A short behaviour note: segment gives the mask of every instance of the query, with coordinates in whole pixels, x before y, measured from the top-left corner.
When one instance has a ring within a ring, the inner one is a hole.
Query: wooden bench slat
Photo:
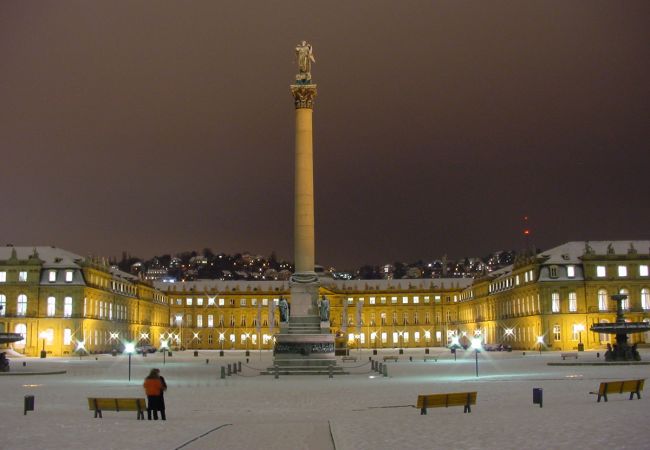
[[[621,394],[626,393],[630,393],[630,401],[635,393],[640,400],[640,392],[643,388],[645,379],[640,379],[638,380],[629,380],[609,382],[601,382],[598,392],[598,397],[597,402],[599,402],[602,397],[607,403],[607,394],[616,393]]]

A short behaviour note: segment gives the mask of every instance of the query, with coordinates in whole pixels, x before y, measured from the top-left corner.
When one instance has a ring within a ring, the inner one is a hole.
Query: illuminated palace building
[[[587,349],[605,348],[611,336],[588,331],[593,323],[615,321],[615,303],[609,298],[614,294],[628,294],[624,304],[626,319],[633,322],[650,321],[650,241],[602,241],[598,242],[570,242],[535,255],[520,256],[513,265],[477,278],[370,280],[344,281],[321,277],[320,294],[329,298],[331,329],[351,348],[386,348],[444,346],[457,339],[463,344],[477,336],[487,345],[507,344],[515,349],[576,349],[580,343]],[[21,333],[25,340],[10,345],[17,351],[36,356],[43,350],[52,355],[72,354],[82,348],[89,352],[105,352],[123,349],[126,342],[196,349],[273,349],[273,335],[279,331],[279,312],[276,306],[281,296],[291,301],[289,283],[284,281],[230,281],[208,280],[168,283],[146,281],[110,267],[105,261],[82,257],[58,248],[46,247],[0,247],[0,331]],[[634,342],[650,343],[649,333],[629,336]]]

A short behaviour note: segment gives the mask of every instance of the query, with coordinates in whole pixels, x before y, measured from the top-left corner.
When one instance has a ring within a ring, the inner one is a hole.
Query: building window
[[[403,314],[403,325],[408,325],[409,321],[408,323],[408,314],[409,313],[405,312]]]
[[[5,316],[6,314],[6,297],[4,294],[0,294],[0,317]]]
[[[574,278],[575,276],[575,266],[571,265],[570,265],[566,267],[567,273],[567,277],[570,278]]]
[[[245,298],[241,298],[240,301],[240,306],[244,306],[245,308],[246,304],[246,300]]]
[[[600,289],[598,292],[598,300],[599,310],[602,311],[607,311],[608,309],[608,304],[607,291],[604,289]]]
[[[193,302],[192,298],[186,298],[186,305],[188,306],[192,306]]]
[[[64,331],[63,340],[63,344],[66,345],[71,345],[72,341],[72,336],[71,329],[67,328],[65,328]]]
[[[203,304],[203,298],[197,298],[197,306],[202,306]]]
[[[373,305],[377,302],[376,301],[375,297],[370,297],[369,300],[369,304]]]
[[[212,314],[209,314],[207,320],[207,326],[211,328],[214,326],[214,318]]]
[[[649,272],[648,265],[640,265],[639,268],[639,276],[644,277],[645,277],[649,276]],[[1,272],[0,275],[0,281],[2,281],[1,276]]]
[[[381,339],[383,344],[386,344],[387,342],[387,332],[382,332],[381,335]]]
[[[600,278],[602,278],[606,277],[606,267],[604,266],[598,265],[600,266],[596,266],[596,276]]]
[[[19,282],[26,282],[27,280],[27,271],[20,271],[19,274]]]
[[[25,341],[27,330],[26,324],[25,324],[20,323],[15,325],[14,332],[18,334],[22,335],[22,340],[19,341],[14,343],[14,347],[17,348],[23,348],[25,347],[26,339]]]
[[[383,327],[384,325],[385,327],[387,318],[386,319],[386,314],[387,313],[383,312],[380,314],[381,324]]]
[[[561,340],[561,336],[560,325],[558,324],[554,324],[553,327],[553,331],[554,341],[559,341]]]
[[[621,265],[619,265],[618,268],[618,276],[621,277],[627,277],[627,266]]]
[[[52,317],[55,315],[56,305],[56,298],[51,296],[47,298],[47,316]]]
[[[6,282],[6,271],[0,271],[0,282]]]
[[[199,329],[200,328],[203,326],[203,316],[200,314],[196,316],[196,325]]]
[[[208,297],[208,306],[215,306],[215,298],[213,297]]]
[[[392,298],[391,296],[391,302],[392,304],[396,304],[397,302],[397,297],[393,296]]]
[[[549,277],[552,278],[556,278],[558,277],[557,272],[557,266],[553,265],[549,267]]]
[[[559,313],[560,311],[560,296],[558,292],[554,292],[551,294],[552,306],[552,312],[555,313]]]
[[[402,303],[404,304],[408,304],[408,297],[404,296],[402,299]]]
[[[576,312],[577,310],[577,294],[574,292],[570,292],[569,295],[569,312]]]
[[[27,311],[27,296],[23,294],[19,294],[17,298],[17,309],[16,314],[19,316],[25,316]]]
[[[220,306],[224,306],[225,302],[225,299],[223,298],[219,298],[218,301],[218,305]]]
[[[64,300],[64,317],[71,317],[72,315],[72,297],[65,297]]]
[[[69,283],[73,281],[73,271],[71,270],[67,270],[65,274],[65,280],[68,284]]]
[[[210,344],[210,346],[213,342],[213,338],[212,334],[208,334],[208,344]]]
[[[56,280],[56,270],[50,270],[48,273],[48,281],[51,282],[55,282]]]
[[[268,306],[268,300],[267,298],[263,298],[262,301],[262,306]]]
[[[413,304],[419,304],[419,298],[418,296],[414,296],[413,299]]]
[[[645,288],[641,289],[641,303],[642,309],[646,310],[650,309],[650,292],[648,288]]]

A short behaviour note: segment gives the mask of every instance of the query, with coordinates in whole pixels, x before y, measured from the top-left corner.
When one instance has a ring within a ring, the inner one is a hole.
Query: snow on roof
[[[23,246],[19,247],[7,246],[5,247],[0,247],[0,260],[7,260],[11,258],[12,252],[15,249],[17,260],[28,260],[34,253],[34,249],[37,253],[39,259],[43,261],[43,267],[48,268],[78,268],[81,266],[77,263],[85,259],[81,256],[57,247],[47,246]]]
[[[618,241],[574,241],[568,242],[548,250],[539,253],[538,257],[548,258],[543,264],[577,264],[581,263],[581,258],[586,253],[587,245],[592,249],[594,254],[599,255],[604,255],[608,254],[608,248],[611,244],[615,255],[626,255],[632,246],[640,253],[645,254],[649,253],[650,244],[649,240],[622,240]]]

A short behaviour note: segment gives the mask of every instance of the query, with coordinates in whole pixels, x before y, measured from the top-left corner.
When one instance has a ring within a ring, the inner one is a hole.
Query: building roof
[[[581,256],[582,258],[590,247],[595,255],[604,255],[608,254],[608,247],[611,245],[615,255],[623,255],[627,254],[632,245],[636,251],[642,254],[647,254],[650,250],[650,240],[621,240],[619,241],[571,241],[542,252],[537,255],[546,259],[543,264],[577,264],[581,263]]]
[[[38,257],[43,263],[43,268],[80,268],[79,262],[83,261],[83,257],[60,248],[49,246],[26,246],[18,247],[10,246],[0,247],[0,260],[6,261],[11,258],[12,252],[15,251],[17,259],[22,261],[27,260],[36,252]]]

